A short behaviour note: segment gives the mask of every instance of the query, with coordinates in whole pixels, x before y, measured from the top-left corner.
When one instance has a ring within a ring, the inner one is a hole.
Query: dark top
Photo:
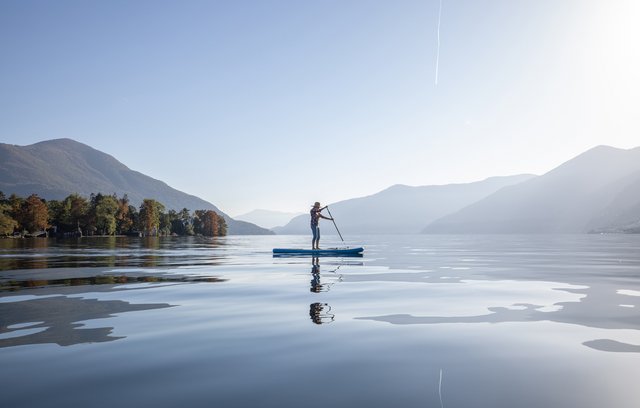
[[[310,223],[311,227],[317,227],[319,222],[320,217],[321,209],[316,209],[315,207],[310,210],[310,214],[311,218]]]

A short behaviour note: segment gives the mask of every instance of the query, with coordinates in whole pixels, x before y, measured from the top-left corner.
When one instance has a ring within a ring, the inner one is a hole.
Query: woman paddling
[[[320,232],[319,225],[319,219],[321,218],[329,220],[333,220],[333,218],[324,216],[321,213],[327,206],[321,208],[319,202],[316,202],[310,211],[311,220],[310,224],[313,236],[312,241],[312,249],[319,249]]]

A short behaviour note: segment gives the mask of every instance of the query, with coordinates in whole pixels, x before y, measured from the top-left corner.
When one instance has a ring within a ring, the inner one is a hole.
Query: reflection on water
[[[109,239],[0,241],[0,383],[12,392],[4,394],[2,404],[14,408],[38,406],[71,406],[114,407],[126,399],[130,406],[312,407],[466,406],[499,408],[578,407],[636,408],[640,391],[634,384],[640,373],[640,238],[623,236],[547,237],[363,237],[355,243],[365,245],[365,256],[357,260],[346,258],[272,257],[271,248],[304,246],[307,237],[264,237]],[[58,391],[74,387],[73,395]]]
[[[452,303],[464,303],[464,296],[480,291],[492,292],[494,297],[475,295],[484,301],[492,300],[499,291],[506,293],[511,292],[515,301],[506,307],[488,307],[489,314],[466,316],[414,316],[406,314],[399,314],[373,317],[369,319],[398,324],[476,323],[488,323],[536,321],[549,320],[598,328],[615,329],[629,328],[640,329],[640,321],[637,317],[640,306],[640,296],[629,296],[629,291],[620,290],[617,283],[598,282],[594,284],[588,280],[571,279],[576,283],[536,281],[478,280],[472,275],[466,278],[439,271],[426,272],[402,271],[379,268],[377,273],[366,273],[355,275],[347,275],[343,280],[351,282],[408,283],[421,284],[434,289],[446,291]],[[558,294],[563,293],[570,294],[571,301],[558,302],[551,305],[532,304],[517,301],[518,296],[524,297],[527,293],[531,294],[540,289]],[[592,285],[578,284],[577,282],[586,282]],[[482,271],[483,276],[488,272]]]
[[[24,289],[44,288],[48,287],[65,286],[107,285],[120,284],[149,283],[164,283],[168,282],[173,283],[196,282],[223,282],[227,279],[223,279],[216,277],[202,277],[159,275],[155,275],[145,274],[137,276],[119,275],[108,275],[104,275],[81,277],[73,277],[54,279],[36,279],[14,280],[6,280],[0,279],[0,292],[5,291],[13,292]]]
[[[25,345],[53,343],[62,346],[68,346],[83,343],[92,343],[114,341],[124,337],[110,336],[114,327],[84,328],[83,321],[112,317],[117,313],[133,312],[171,307],[169,304],[132,304],[118,300],[101,300],[62,296],[56,296],[11,302],[0,302],[0,348]]]
[[[31,273],[13,275],[8,280],[0,275],[0,348],[16,346],[51,343],[66,346],[84,343],[94,343],[118,340],[126,337],[112,335],[113,327],[86,328],[84,322],[113,317],[117,314],[173,307],[167,303],[148,303],[136,304],[121,300],[103,300],[85,297],[89,293],[114,293],[139,289],[153,289],[148,284],[220,283],[227,280],[213,276],[201,276],[158,274],[145,273],[141,271],[127,274],[102,274],[94,276],[67,277],[54,279],[31,278]],[[69,273],[67,269],[53,269],[57,273]],[[12,295],[2,297],[3,293]]]
[[[334,279],[330,282],[322,282],[320,262],[319,257],[312,257],[312,263],[311,270],[312,278],[310,284],[310,292],[318,294],[329,291],[332,285],[338,282],[342,281],[342,276],[337,273],[342,264],[339,264],[334,268],[330,270],[325,274],[333,274]],[[313,302],[310,306],[310,316],[312,321],[317,324],[320,324],[333,322],[335,318],[335,314],[331,313],[331,306],[326,303]]]
[[[332,274],[333,280],[329,282],[322,282],[321,270],[320,265],[320,260],[316,257],[312,257],[312,264],[311,271],[312,277],[310,291],[314,293],[326,292],[330,290],[331,286],[338,282],[342,281],[342,275],[337,273],[338,269],[343,265],[338,265],[334,268],[326,272],[325,271],[325,276]]]
[[[331,311],[331,307],[326,303],[320,303],[316,302],[311,304],[309,313],[312,321],[316,324],[322,324],[334,322],[335,316]]]
[[[0,270],[36,269],[70,267],[144,267],[204,265],[215,265],[224,255],[225,241],[214,238],[200,237],[143,237],[139,238],[123,237],[84,237],[76,239],[0,239]]]
[[[397,325],[479,324],[552,322],[606,330],[613,335],[631,330],[635,332],[630,343],[616,339],[599,339],[581,343],[595,350],[634,353],[640,352],[640,292],[632,289],[640,286],[640,236],[516,236],[464,237],[454,236],[430,248],[417,248],[409,243],[406,247],[382,245],[375,252],[385,255],[373,263],[401,266],[408,269],[368,268],[367,272],[346,276],[345,281],[355,282],[404,283],[438,289],[421,291],[426,296],[432,295],[437,297],[436,307],[428,313],[402,312],[354,316],[358,320],[380,321]],[[474,313],[466,313],[460,305],[476,303]],[[422,264],[414,271],[409,269],[416,260]],[[539,290],[541,296],[525,301]],[[439,297],[446,292],[446,302]],[[547,299],[542,304],[535,301]]]
[[[585,345],[596,350],[611,352],[632,353],[640,353],[640,345],[633,345],[613,340],[607,339],[600,339],[596,340],[590,341],[582,343]]]

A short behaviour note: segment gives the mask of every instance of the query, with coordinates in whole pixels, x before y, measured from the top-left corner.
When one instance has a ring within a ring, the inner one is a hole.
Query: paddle
[[[344,239],[343,239],[341,234],[330,211],[328,206],[326,206],[326,208],[330,216],[337,231],[342,241],[343,243],[344,241]]]

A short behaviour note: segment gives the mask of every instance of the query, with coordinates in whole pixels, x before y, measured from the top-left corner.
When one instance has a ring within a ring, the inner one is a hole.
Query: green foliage
[[[0,192],[1,197],[0,198],[0,235],[9,235],[13,233],[15,229],[19,226],[16,220],[15,220],[9,215],[9,211],[11,208],[9,204],[5,203],[4,195]]]
[[[172,235],[173,234],[183,236],[188,236],[195,235],[193,227],[193,220],[188,209],[184,208],[179,212],[174,211],[176,210],[171,210],[166,214],[165,223],[165,227],[170,229]]]
[[[5,195],[1,190],[0,192],[0,235],[10,235],[19,227],[18,223],[12,216],[12,207],[9,199]]]
[[[110,196],[103,196],[99,194],[96,197],[96,201],[94,205],[95,211],[95,225],[99,234],[102,235],[113,235],[116,231],[116,215],[119,207],[117,198]]]
[[[52,226],[63,232],[76,232],[79,230],[88,230],[90,204],[87,199],[76,194],[71,194],[61,201],[54,200],[48,201],[49,214]]]
[[[218,232],[218,236],[226,236],[227,234],[227,224],[224,218],[220,217],[219,216]]]
[[[31,232],[41,231],[50,227],[58,236],[107,235],[121,234],[140,231],[145,235],[188,235],[221,236],[226,235],[226,221],[215,212],[210,210],[198,210],[192,215],[188,209],[184,208],[180,211],[170,210],[166,212],[163,204],[153,199],[145,199],[138,210],[130,204],[127,195],[119,198],[115,195],[92,194],[89,200],[77,194],[71,194],[63,200],[51,200],[47,202],[34,194],[25,199],[14,194],[8,198],[0,191],[0,235],[8,235],[25,230]]]

